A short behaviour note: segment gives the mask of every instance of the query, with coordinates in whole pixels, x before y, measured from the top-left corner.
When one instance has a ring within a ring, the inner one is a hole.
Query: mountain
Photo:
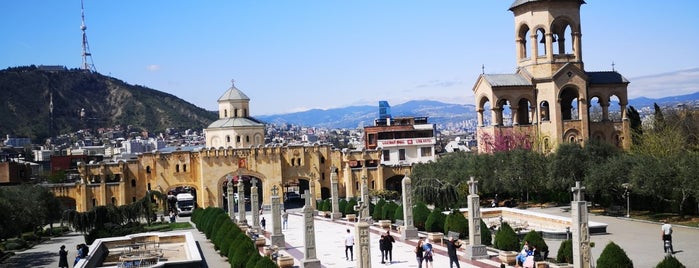
[[[131,126],[132,128],[156,132],[171,128],[186,128],[201,129],[217,119],[217,114],[198,107],[173,95],[138,85],[131,85],[112,77],[75,69],[70,70],[56,66],[29,66],[9,68],[0,71],[0,126],[0,134],[22,137],[29,137],[35,142],[43,142],[43,138],[62,133],[73,132],[84,128],[122,126]],[[50,119],[50,103],[52,99],[53,105],[53,125]]]
[[[331,128],[355,128],[359,126],[371,126],[378,115],[378,102],[376,106],[354,106],[324,110],[316,109],[300,112],[284,114],[256,116],[256,118],[268,123],[285,124]],[[476,119],[475,105],[469,104],[454,104],[428,100],[415,100],[390,107],[392,116],[414,116],[418,117],[425,116],[429,117],[429,122],[437,124],[438,128],[450,124],[457,124],[462,122]],[[654,99],[642,97],[630,99],[628,104],[639,110],[643,108],[652,108],[654,102],[663,107],[673,107],[681,103],[696,107],[699,102],[699,92],[695,93]]]
[[[378,113],[379,109],[378,104],[375,106],[352,106],[348,107],[323,110],[319,109],[314,109],[306,111],[286,114],[255,116],[254,117],[268,123],[283,124],[289,123],[298,125],[331,128],[355,128],[359,126],[370,126],[374,124],[374,120],[378,118]],[[437,124],[445,124],[462,122],[476,117],[474,105],[466,104],[452,104],[429,100],[415,100],[400,104],[391,107],[391,115],[395,117],[406,116],[410,116],[421,117],[425,116],[429,117],[429,122]]]

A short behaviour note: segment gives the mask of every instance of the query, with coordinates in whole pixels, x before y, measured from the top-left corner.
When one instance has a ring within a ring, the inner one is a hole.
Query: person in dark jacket
[[[460,268],[460,266],[458,258],[457,251],[461,246],[460,242],[452,237],[451,236],[447,242],[447,248],[449,259],[450,267],[453,267],[452,263],[456,263],[456,268]]]
[[[391,236],[390,231],[391,230],[387,230],[385,234],[381,236],[384,238],[382,240],[384,245],[383,246],[385,252],[384,255],[385,259],[389,261],[389,263],[392,263],[392,255],[393,243],[395,243],[395,239]],[[382,264],[384,260],[382,257]]]
[[[61,245],[60,247],[59,254],[59,264],[58,264],[60,268],[68,268],[67,253],[67,252],[65,249],[65,245]]]

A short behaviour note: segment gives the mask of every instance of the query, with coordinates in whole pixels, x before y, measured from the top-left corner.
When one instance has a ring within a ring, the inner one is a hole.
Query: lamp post
[[[631,184],[629,183],[623,183],[622,186],[625,190],[623,194],[626,198],[627,204],[627,210],[626,217],[629,218],[630,216],[630,193],[629,188],[630,190]]]

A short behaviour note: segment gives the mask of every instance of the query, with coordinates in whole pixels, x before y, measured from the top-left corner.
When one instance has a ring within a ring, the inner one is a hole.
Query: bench
[[[460,238],[460,234],[459,232],[449,231],[448,230],[447,237],[448,238],[452,238],[452,237],[456,240],[458,240]]]
[[[435,233],[428,233],[427,236],[427,240],[431,242],[435,243],[438,241],[441,243],[439,244],[443,244],[443,233],[437,232],[433,232]]]
[[[396,220],[395,224],[392,224],[392,229],[397,230],[395,231],[399,231],[403,228],[404,224],[404,221],[402,220]]]

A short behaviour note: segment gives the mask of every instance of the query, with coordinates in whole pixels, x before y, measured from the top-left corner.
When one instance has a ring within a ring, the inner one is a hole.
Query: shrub
[[[215,249],[220,250],[220,241],[222,237],[220,233],[224,230],[220,227],[222,227],[226,221],[230,221],[230,220],[226,214],[218,214],[218,216],[216,220],[214,225],[212,225],[211,231],[211,235],[210,239],[213,243],[215,247]]]
[[[680,262],[673,256],[666,256],[661,262],[656,265],[656,268],[684,268],[687,267]]]
[[[429,215],[425,223],[425,230],[429,232],[444,232],[443,228],[446,220],[446,215],[441,212],[438,208],[435,208]]]
[[[466,219],[462,213],[457,210],[453,210],[450,214],[446,216],[444,227],[444,232],[447,233],[450,231],[454,232],[458,232],[460,234],[459,238],[468,237],[469,228],[468,224],[468,220]]]
[[[229,263],[231,263],[231,268],[245,268],[248,258],[253,254],[259,255],[258,251],[252,240],[248,238],[241,243],[238,248],[233,255],[233,261]],[[229,254],[230,257],[230,251]]]
[[[383,219],[382,215],[383,207],[384,207],[386,203],[384,199],[379,199],[374,207],[374,210],[372,214],[372,218],[375,220],[381,220]]]
[[[246,268],[254,268],[259,260],[263,257],[262,256],[258,254],[251,254],[245,265]]]
[[[234,228],[238,228],[236,225],[232,224],[227,226],[228,229],[224,232],[223,233],[222,238],[220,244],[220,255],[224,256],[228,256],[231,244],[237,235]]]
[[[528,241],[531,249],[531,246],[536,246],[538,251],[542,253],[542,257],[545,257],[546,253],[544,253],[549,251],[548,246],[541,235],[537,232],[533,230],[529,231],[524,237],[520,248],[522,248],[523,247],[524,241]]]
[[[323,202],[322,212],[323,211],[332,211],[332,201],[329,199],[325,199]]]
[[[255,266],[255,268],[278,268],[278,265],[271,260],[271,259],[267,257],[264,257],[260,259]]]
[[[28,245],[27,242],[21,239],[16,238],[14,239],[8,239],[5,244],[5,250],[17,250],[27,248]]]
[[[401,205],[399,205],[396,209],[394,213],[393,218],[395,220],[404,220],[403,206]]]
[[[21,238],[26,241],[37,241],[38,239],[37,235],[32,232],[25,232],[27,233],[22,233]]]
[[[354,210],[354,206],[357,205],[357,201],[354,199],[350,199],[347,204],[345,210],[345,214],[356,214],[356,211]]]
[[[342,214],[343,217],[346,216],[345,212],[348,201],[344,199],[340,199],[338,205],[339,210]]]
[[[633,268],[633,262],[629,258],[623,249],[614,243],[610,241],[605,247],[597,261],[597,267],[599,268],[618,267],[623,268],[627,267],[629,268]]]
[[[242,251],[249,250],[244,248],[244,243],[247,241],[251,241],[251,239],[241,232],[234,238],[232,243],[230,244],[227,257],[228,257],[228,261],[231,265],[231,267],[233,267],[234,257],[236,256],[236,252],[238,251]]]
[[[496,233],[494,246],[500,250],[515,251],[519,251],[519,240],[517,235],[507,222],[503,222],[501,226],[499,231]]]
[[[490,230],[482,219],[481,218],[480,223],[481,239],[481,243],[482,245],[491,246],[492,244],[492,234]]]
[[[417,202],[413,209],[414,224],[417,229],[423,231],[425,230],[425,222],[426,222],[429,215],[430,215],[430,211],[428,207],[422,202]]]
[[[573,263],[573,257],[572,240],[569,239],[567,240],[562,241],[556,256],[556,261],[559,263]]]
[[[395,211],[398,206],[397,204],[391,201],[389,202],[387,202],[386,205],[384,205],[382,212],[382,218],[385,220],[391,220],[391,222],[395,222],[395,217],[394,219]]]

